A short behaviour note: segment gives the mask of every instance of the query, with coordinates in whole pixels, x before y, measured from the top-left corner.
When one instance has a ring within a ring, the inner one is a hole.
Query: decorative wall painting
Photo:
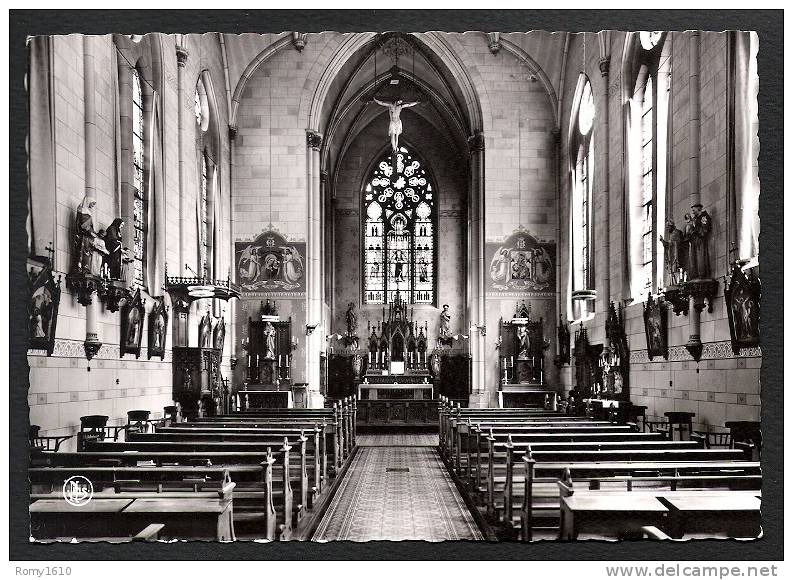
[[[263,233],[252,242],[236,242],[237,283],[244,292],[285,292],[296,293],[305,291],[305,261],[306,246],[305,242],[287,242],[285,238],[276,232],[270,231]]]

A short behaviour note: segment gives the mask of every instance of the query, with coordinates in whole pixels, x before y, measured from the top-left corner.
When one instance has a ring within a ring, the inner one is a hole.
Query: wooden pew
[[[293,507],[293,494],[290,475],[289,445],[274,451],[247,453],[202,454],[170,452],[118,452],[40,453],[36,459],[38,466],[28,469],[31,482],[42,486],[51,485],[47,492],[58,491],[52,486],[74,475],[82,475],[92,481],[95,489],[125,490],[128,485],[146,486],[157,492],[193,487],[197,491],[212,487],[217,474],[228,471],[237,486],[235,493],[235,519],[253,527],[257,533],[268,539],[291,539],[294,521],[299,515]]]
[[[109,442],[97,442],[90,444],[85,453],[98,453],[118,452],[126,454],[133,452],[149,453],[149,457],[165,462],[221,461],[225,464],[241,462],[260,462],[269,450],[282,442],[276,439],[258,442],[242,442],[238,443],[218,442],[205,443],[189,441]],[[309,482],[307,469],[306,438],[302,437],[296,440],[298,461],[290,462],[289,452],[284,455],[284,468],[288,475],[288,481],[291,489],[296,489],[297,499],[293,504],[295,521],[299,521],[309,507],[309,502],[313,505],[317,498],[318,490],[313,480]],[[283,438],[283,450],[287,447],[291,448],[287,439]]]
[[[757,491],[737,491],[708,489],[662,490],[655,487],[651,489],[601,489],[593,490],[574,486],[568,472],[564,481],[558,482],[561,509],[559,539],[565,540],[576,539],[582,529],[607,537],[640,537],[647,525],[659,529],[663,535],[669,538],[681,538],[706,533],[710,537],[717,535],[736,538],[757,537],[760,531],[760,502]],[[629,505],[634,501],[649,501],[645,498],[657,500],[663,508],[665,517],[656,521],[653,513],[644,521],[634,513],[628,517],[619,509],[614,509],[614,504]],[[580,521],[588,515],[593,515],[600,520],[596,528],[587,530],[586,524]],[[722,482],[727,486],[730,480],[726,479]]]
[[[500,449],[498,442],[505,444],[510,438],[515,446],[522,447],[539,445],[538,450],[543,448],[554,449],[554,444],[575,443],[593,448],[600,446],[623,448],[623,442],[629,447],[641,448],[642,444],[658,444],[666,441],[662,434],[625,431],[614,433],[583,433],[572,430],[561,432],[523,432],[502,431],[492,427],[486,431],[475,426],[473,431],[472,444],[467,447],[467,455],[461,457],[462,478],[467,477],[468,483],[474,491],[483,494],[487,491],[482,482],[483,474],[487,472],[491,437],[496,447],[494,453],[497,461],[505,462],[505,451]],[[687,442],[683,447],[690,448],[697,447],[695,442]]]
[[[156,433],[179,433],[183,432],[196,433],[212,433],[219,434],[230,433],[236,435],[277,435],[282,434],[289,437],[297,435],[301,432],[310,433],[319,429],[320,448],[329,465],[323,466],[323,476],[326,480],[331,475],[336,473],[342,466],[344,459],[340,450],[338,431],[335,426],[327,423],[307,422],[269,422],[263,420],[259,422],[237,421],[219,421],[196,423],[182,423],[159,429]]]
[[[232,500],[180,497],[180,498],[94,499],[82,506],[74,506],[63,499],[42,499],[34,501],[30,506],[31,536],[36,539],[87,538],[131,537],[154,520],[163,523],[163,534],[170,538],[208,539],[220,541],[234,541]]]
[[[577,462],[619,462],[625,464],[639,464],[653,461],[656,465],[671,462],[741,461],[744,452],[737,450],[718,450],[684,447],[663,442],[653,448],[642,448],[622,449],[611,446],[605,449],[593,450],[584,450],[576,448],[574,442],[567,449],[536,451],[532,447],[528,452],[535,462],[535,470],[541,469],[547,464],[561,464]],[[497,515],[497,505],[503,497],[503,516],[506,523],[511,522],[512,511],[515,505],[516,480],[527,465],[521,460],[525,452],[515,452],[512,441],[500,443],[488,438],[490,444],[488,456],[487,487],[487,502],[488,514]],[[503,463],[497,462],[496,450],[500,448],[504,451]],[[500,484],[501,477],[503,477],[503,496]]]
[[[162,429],[156,433],[145,433],[135,434],[130,437],[129,442],[135,443],[144,442],[190,442],[200,444],[217,444],[219,450],[234,451],[238,449],[232,445],[239,443],[248,443],[267,446],[268,439],[285,437],[298,440],[306,439],[306,450],[305,459],[307,466],[310,486],[316,489],[316,494],[321,494],[328,481],[327,463],[323,434],[318,426],[313,432],[309,432],[307,438],[303,429],[280,429],[252,430],[232,428],[168,428]],[[247,447],[240,449],[246,451]],[[309,507],[313,504],[310,500]],[[301,453],[301,464],[303,458]]]
[[[521,508],[517,512],[523,541],[531,541],[533,537],[534,521],[537,517],[536,510],[537,485],[557,486],[559,480],[582,482],[594,488],[607,484],[625,485],[625,490],[635,490],[640,485],[668,485],[670,492],[685,486],[725,486],[729,487],[760,485],[760,463],[751,461],[684,461],[680,460],[654,461],[537,462],[531,453],[523,456],[525,466],[523,486],[510,492],[522,494]],[[510,509],[505,510],[505,519],[510,527],[513,523],[511,510],[516,498],[506,504]],[[558,518],[560,505],[555,507]]]
[[[272,418],[251,416],[247,417],[239,416],[224,416],[198,419],[194,422],[173,424],[170,428],[180,429],[185,428],[244,428],[268,430],[276,430],[280,428],[299,428],[308,431],[319,425],[321,430],[321,435],[325,437],[325,451],[332,460],[332,469],[334,473],[341,469],[352,448],[347,443],[339,418],[326,418],[292,419],[276,417]]]
[[[230,470],[214,471],[212,475],[220,475],[220,479],[214,482],[214,490],[191,488],[184,480],[158,481],[158,491],[147,491],[146,485],[140,481],[115,479],[113,488],[102,488],[103,482],[110,474],[87,468],[33,468],[30,475],[33,492],[30,496],[31,532],[36,539],[78,538],[83,539],[103,539],[114,538],[148,540],[161,535],[168,538],[211,539],[222,541],[235,541],[233,514],[233,491],[236,485],[231,479]],[[81,507],[69,504],[64,500],[62,489],[66,481],[76,472],[92,481],[99,489],[93,493],[91,500]],[[135,534],[147,520],[160,522],[153,528],[149,526]],[[110,468],[100,468],[105,472]]]

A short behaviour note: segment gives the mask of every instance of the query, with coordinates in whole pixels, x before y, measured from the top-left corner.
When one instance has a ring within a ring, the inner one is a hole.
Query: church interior
[[[349,33],[77,35],[32,36],[28,41],[28,278],[31,537],[39,541],[197,539],[219,540],[471,540],[753,538],[760,536],[760,317],[757,34],[746,32],[647,32],[533,33]]]

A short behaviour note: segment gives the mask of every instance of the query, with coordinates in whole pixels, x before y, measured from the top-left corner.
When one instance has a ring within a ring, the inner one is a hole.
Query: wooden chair
[[[48,451],[53,451],[57,452],[63,442],[73,437],[73,435],[61,436],[39,436],[40,426],[36,425],[31,425],[29,431],[29,439],[31,450]]]
[[[691,435],[691,439],[700,442],[704,448],[710,449],[713,448],[733,448],[733,440],[730,432],[710,431],[694,431]]]
[[[78,450],[83,450],[87,442],[92,441],[104,441],[109,434],[107,423],[109,417],[102,415],[89,415],[80,418],[80,430],[77,437],[78,446]]]
[[[692,420],[696,415],[695,413],[678,411],[672,411],[664,413],[668,420],[669,432],[669,439],[674,441],[674,433],[677,432],[680,440],[683,440],[683,433],[686,433],[687,438],[690,438],[693,431],[692,426]]]
[[[147,432],[150,414],[150,411],[146,410],[132,410],[127,412],[127,424],[125,427],[125,437],[129,435],[129,433],[136,433]]]

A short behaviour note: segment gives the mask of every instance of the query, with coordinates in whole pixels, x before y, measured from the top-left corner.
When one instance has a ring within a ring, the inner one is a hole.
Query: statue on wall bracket
[[[207,309],[206,313],[199,323],[198,332],[198,346],[201,348],[210,348],[213,346],[212,341],[212,319],[210,315],[209,309]]]
[[[668,360],[668,328],[667,330],[666,302],[660,298],[656,300],[648,293],[647,301],[644,306],[644,319],[648,358],[651,360],[655,357],[660,356]]]
[[[759,327],[760,313],[761,283],[753,268],[742,270],[742,262],[738,261],[734,263],[728,284],[725,289],[725,299],[727,307],[732,349],[735,355],[739,355],[741,348],[759,347],[760,343],[760,331]]]
[[[225,320],[223,316],[221,316],[214,328],[213,333],[213,347],[218,350],[223,351],[225,338]]]
[[[165,304],[164,296],[154,297],[154,304],[148,319],[148,358],[159,357],[163,361],[165,353],[165,346],[167,334],[168,314],[168,308]]]
[[[558,353],[554,360],[555,365],[559,368],[566,364],[570,364],[570,336],[569,323],[563,321],[561,313],[559,314],[559,324],[557,329],[558,349]]]
[[[60,276],[55,280],[51,265],[51,260],[45,257],[28,258],[28,276],[29,292],[28,309],[29,331],[29,342],[28,349],[45,350],[48,356],[53,355],[58,312],[61,293],[61,280]]]
[[[343,344],[347,347],[351,347],[356,351],[359,347],[359,338],[357,335],[358,320],[355,311],[355,304],[351,301],[345,314],[346,332],[342,339]]]
[[[132,299],[126,301],[121,310],[121,321],[120,354],[122,357],[126,354],[134,354],[138,359],[140,355],[140,349],[145,313],[145,299],[142,298],[140,289],[137,289]]]

